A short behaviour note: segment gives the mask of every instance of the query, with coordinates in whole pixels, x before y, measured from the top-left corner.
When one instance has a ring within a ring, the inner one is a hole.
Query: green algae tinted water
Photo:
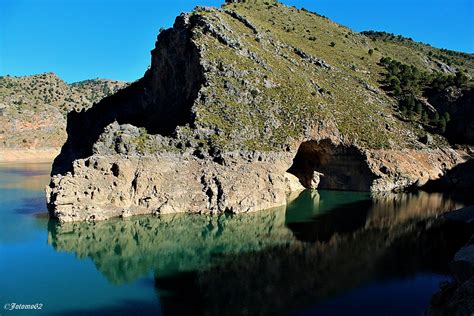
[[[367,193],[327,191],[307,191],[291,196],[289,206],[250,214],[213,216],[197,215],[171,215],[159,217],[143,217],[94,223],[69,223],[61,226],[47,216],[44,194],[50,168],[49,164],[26,164],[22,165],[0,165],[0,315],[276,315],[345,315],[349,314],[380,315],[420,315],[427,306],[431,296],[443,281],[449,280],[447,262],[454,248],[436,228],[415,224],[429,219],[445,211],[463,206],[465,200],[441,194],[389,194],[373,196]]]

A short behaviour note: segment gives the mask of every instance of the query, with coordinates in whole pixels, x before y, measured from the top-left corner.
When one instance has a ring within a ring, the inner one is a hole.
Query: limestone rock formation
[[[141,79],[88,109],[69,113],[67,123],[68,140],[54,163],[51,182],[46,192],[51,215],[64,222],[102,219],[140,214],[182,212],[204,213],[213,212],[249,212],[285,204],[289,192],[312,188],[370,191],[389,191],[417,187],[444,174],[449,169],[466,160],[466,156],[450,148],[445,139],[438,137],[428,144],[417,141],[425,132],[413,124],[399,120],[393,98],[378,88],[378,74],[383,70],[375,59],[368,62],[353,58],[357,51],[366,51],[369,41],[364,35],[354,33],[314,13],[287,7],[277,2],[263,1],[230,1],[221,8],[198,7],[192,13],[179,15],[172,29],[161,31],[152,54],[151,66]],[[345,38],[337,49],[328,44],[335,38]]]

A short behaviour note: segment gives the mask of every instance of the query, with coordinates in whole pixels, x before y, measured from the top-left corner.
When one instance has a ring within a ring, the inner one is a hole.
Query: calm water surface
[[[429,219],[447,210],[460,207],[469,202],[465,198],[426,193],[370,196],[366,193],[317,191],[307,191],[291,197],[293,201],[286,207],[245,215],[224,215],[217,217],[193,215],[176,215],[157,217],[137,217],[126,220],[114,220],[92,224],[68,224],[60,226],[47,218],[44,194],[50,168],[48,164],[0,165],[0,315],[181,315],[252,315],[256,314],[309,315],[420,315],[441,282],[449,280],[447,262],[458,242],[449,240],[436,226],[429,226]],[[42,304],[42,310],[30,311],[4,310],[3,306],[10,303],[27,304]]]

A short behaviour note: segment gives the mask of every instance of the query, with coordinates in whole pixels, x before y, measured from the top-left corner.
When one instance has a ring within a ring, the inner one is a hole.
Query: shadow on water
[[[301,193],[297,199],[288,205],[286,213],[286,225],[293,233],[298,240],[309,242],[328,242],[334,234],[345,234],[354,232],[363,227],[367,220],[367,216],[372,204],[372,199],[366,194],[347,192],[349,202],[342,199],[335,203],[326,206],[326,200],[332,201],[332,195],[335,192],[324,192],[310,191],[308,190]]]
[[[421,273],[445,274],[448,270],[448,262],[458,248],[466,242],[470,234],[453,225],[435,219],[438,214],[463,206],[464,200],[441,194],[388,194],[371,196],[363,193],[316,191],[304,191],[286,207],[251,214],[230,216],[174,215],[158,217],[143,217],[94,223],[74,223],[59,225],[52,221],[49,225],[49,243],[58,251],[74,252],[79,258],[90,258],[102,274],[111,282],[118,285],[132,282],[150,273],[154,274],[154,285],[162,314],[169,315],[193,314],[226,315],[250,315],[285,314],[305,308],[374,282],[412,277]]]

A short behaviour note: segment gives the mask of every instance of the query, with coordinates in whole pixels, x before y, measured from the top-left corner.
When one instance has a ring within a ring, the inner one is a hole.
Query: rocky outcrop
[[[175,28],[160,32],[156,46],[152,53],[152,65],[143,78],[91,108],[80,112],[69,112],[67,126],[68,138],[60,154],[54,162],[52,174],[64,173],[72,169],[72,161],[92,155],[92,148],[108,125],[114,122],[121,124],[131,124],[135,126],[146,128],[149,133],[165,135],[169,135],[178,125],[183,125],[191,120],[191,114],[190,110],[203,80],[203,71],[198,59],[198,49],[190,39],[191,35],[191,23],[188,15],[183,15],[176,19]]]
[[[120,148],[125,155],[97,154],[85,159],[79,159],[74,162],[72,171],[63,176],[54,176],[47,190],[47,198],[52,216],[63,222],[107,219],[114,217],[125,217],[142,214],[161,214],[187,212],[195,213],[250,212],[285,205],[287,193],[300,191],[307,188],[339,189],[376,192],[400,190],[410,186],[418,186],[440,174],[457,163],[459,158],[455,152],[434,151],[416,152],[417,158],[411,152],[377,151],[367,151],[335,144],[328,140],[304,142],[296,154],[291,152],[281,153],[231,152],[222,153],[217,161],[197,156],[193,153],[168,152],[145,156],[129,154],[137,149],[126,141],[126,133],[121,133]],[[420,173],[414,175],[413,169]],[[109,140],[111,146],[116,143]]]
[[[254,7],[267,10],[269,4],[259,1],[230,2],[224,9],[198,8],[191,14],[182,14],[177,18],[173,27],[160,33],[152,54],[151,67],[140,80],[88,109],[69,113],[67,126],[68,138],[53,166],[51,183],[46,191],[51,215],[63,222],[107,219],[112,217],[154,213],[189,212],[196,213],[249,212],[285,204],[287,193],[309,188],[316,188],[370,191],[390,191],[416,187],[437,178],[465,159],[441,141],[428,145],[418,142],[413,126],[398,120],[387,105],[393,102],[390,98],[367,88],[368,82],[348,73],[332,53],[321,56],[317,45],[295,48],[293,41],[277,32],[266,32],[260,17],[254,14]],[[276,3],[269,7],[285,15],[304,14],[309,19],[320,19],[317,15],[307,14]]]
[[[291,175],[284,173],[287,167],[288,155],[269,154],[265,156],[251,157],[246,162],[240,157],[234,158],[230,153],[224,157],[226,164],[222,165],[192,156],[168,153],[150,157],[93,156],[89,158],[75,161],[72,172],[65,176],[54,176],[47,190],[48,204],[52,207],[51,214],[65,222],[73,221],[98,220],[142,214],[159,214],[188,212],[195,213],[223,212],[240,213],[266,209],[286,204],[286,192],[298,189],[298,183]]]

